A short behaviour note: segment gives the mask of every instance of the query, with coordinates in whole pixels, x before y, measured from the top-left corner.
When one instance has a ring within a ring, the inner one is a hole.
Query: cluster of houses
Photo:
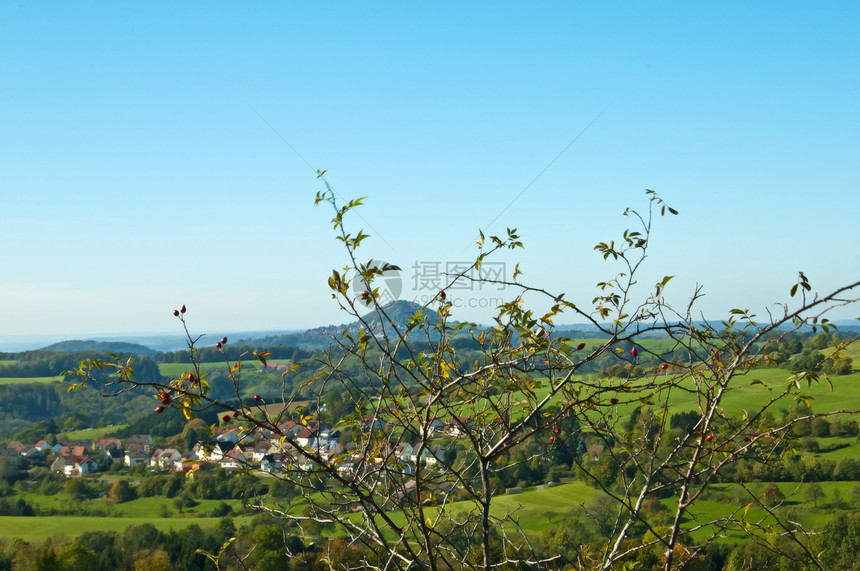
[[[242,434],[235,428],[223,427],[216,429],[212,441],[198,441],[189,451],[183,453],[174,448],[157,446],[150,435],[133,435],[123,441],[114,437],[104,437],[93,440],[77,440],[52,445],[41,439],[34,446],[12,441],[3,452],[13,463],[22,468],[54,458],[50,469],[71,478],[98,471],[100,465],[120,464],[132,468],[142,464],[164,471],[189,471],[208,465],[217,465],[229,472],[244,470],[260,470],[273,474],[282,473],[297,467],[304,470],[313,469],[313,463],[299,448],[322,458],[342,473],[356,472],[366,462],[396,464],[402,471],[409,472],[418,464],[431,465],[445,460],[449,449],[439,444],[424,447],[420,452],[404,441],[392,444],[383,441],[372,449],[358,449],[353,442],[341,443],[341,432],[312,420],[304,424],[288,421],[277,426],[281,433],[287,435],[293,444],[283,441],[277,432],[259,430],[251,434]],[[431,427],[437,434],[457,437],[462,435],[463,429],[471,420],[463,417],[432,421]],[[362,420],[365,429],[374,431],[385,427],[381,420],[368,418]]]

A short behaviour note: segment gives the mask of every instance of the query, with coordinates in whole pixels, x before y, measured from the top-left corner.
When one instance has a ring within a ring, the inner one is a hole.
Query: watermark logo
[[[506,286],[504,282],[506,271],[506,264],[502,262],[483,262],[478,271],[474,266],[474,261],[425,261],[415,261],[412,267],[413,289],[417,291],[438,291],[442,289],[466,291],[481,291],[488,289],[504,290]]]

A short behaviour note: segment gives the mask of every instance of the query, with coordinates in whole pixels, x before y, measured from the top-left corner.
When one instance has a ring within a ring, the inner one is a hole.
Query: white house
[[[141,448],[136,449],[130,449],[126,451],[123,457],[123,462],[125,466],[134,467],[138,465],[149,461],[149,454]]]
[[[157,467],[163,470],[171,470],[175,468],[175,463],[181,460],[181,454],[176,449],[171,448],[157,449],[150,458],[150,467]]]
[[[64,458],[60,456],[52,465],[52,469],[62,472],[66,477],[78,476],[98,471],[98,465],[91,458],[78,456],[70,456]]]

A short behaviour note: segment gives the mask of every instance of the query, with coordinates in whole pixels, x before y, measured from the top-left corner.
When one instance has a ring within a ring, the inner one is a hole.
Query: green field
[[[121,532],[131,526],[146,524],[151,524],[161,531],[180,530],[195,524],[203,528],[214,528],[219,522],[221,518],[200,518],[194,517],[182,518],[140,517],[92,517],[70,516],[25,517],[0,516],[0,538],[7,539],[19,538],[30,541],[42,540],[46,538],[60,539],[65,538],[73,538],[90,531],[114,531]],[[244,524],[248,517],[233,518],[237,526]]]
[[[764,405],[774,396],[778,396],[784,392],[793,373],[786,369],[758,369],[733,378],[728,391],[722,402],[723,409],[729,413],[739,413],[745,410],[754,410]],[[814,411],[821,412],[850,408],[860,408],[860,371],[847,375],[829,377],[833,386],[832,390],[827,381],[823,379],[808,386],[803,381],[800,392],[811,397],[811,406]],[[699,398],[690,379],[681,383],[682,388],[687,388],[691,392],[675,391],[670,400],[671,408],[677,410],[691,410],[698,407]],[[618,396],[623,401],[623,391]],[[618,380],[612,380],[613,383],[618,384]]]
[[[786,498],[777,510],[784,515],[785,510],[793,509],[792,518],[806,526],[819,529],[825,525],[842,509],[846,514],[855,511],[846,505],[838,507],[831,505],[834,490],[838,490],[843,502],[850,499],[857,482],[819,482],[823,494],[816,507],[805,495],[807,484],[796,482],[777,482],[777,486]],[[697,501],[685,519],[685,526],[690,527],[697,521],[711,521],[727,516],[740,509],[736,516],[743,514],[746,522],[765,525],[774,521],[763,508],[753,507],[744,512],[745,507],[753,500],[738,484],[715,484],[710,487],[710,491],[719,495],[719,499],[710,499]],[[730,542],[741,542],[747,537],[740,529],[734,528],[726,531],[723,537]],[[714,531],[708,526],[690,534],[697,541],[706,540]],[[759,496],[770,483],[754,482],[746,485],[749,490]],[[667,500],[667,505],[672,509],[671,500]]]
[[[192,365],[188,363],[159,363],[159,370],[161,374],[172,379],[179,378],[183,373],[193,371]],[[226,365],[224,361],[208,362],[198,364],[202,373],[209,373],[220,370],[225,370]],[[251,359],[244,359],[242,362],[243,375],[251,371],[256,372],[262,363],[256,358]],[[288,364],[292,363],[292,359],[267,359],[267,363]]]
[[[146,497],[114,505],[101,498],[81,502],[73,499],[63,492],[52,495],[24,492],[16,495],[40,510],[67,510],[76,506],[91,510],[99,510],[105,516],[73,515],[49,515],[33,517],[0,516],[0,539],[22,538],[28,540],[59,536],[74,537],[88,531],[103,530],[121,531],[130,526],[151,523],[161,530],[179,529],[195,523],[203,527],[214,527],[221,518],[210,516],[222,503],[229,505],[235,514],[241,514],[244,508],[242,500],[198,500],[198,505],[185,509],[180,513],[172,498],[156,497]],[[238,525],[252,517],[247,515],[232,516]]]
[[[59,375],[58,376],[40,377],[0,377],[0,385],[7,384],[18,384],[41,383],[49,383],[62,381],[63,376]]]
[[[70,431],[63,434],[58,435],[58,439],[62,441],[64,439],[74,440],[79,439],[89,439],[94,440],[115,432],[120,429],[125,427],[127,425],[121,424],[104,427],[83,429],[83,430]]]
[[[194,370],[191,364],[185,363],[159,363],[158,366],[161,374],[172,379],[179,378],[183,373],[190,372]],[[201,373],[210,373],[213,371],[222,369],[226,366],[224,362],[208,362],[199,364]],[[252,361],[244,361],[243,368],[252,365]]]
[[[540,491],[530,488],[520,494],[514,494],[495,497],[492,504],[493,515],[499,517],[506,513],[515,513],[524,529],[537,532],[543,530],[556,518],[562,518],[575,514],[581,513],[580,506],[594,501],[600,493],[597,489],[587,485],[583,482],[578,481],[551,487],[544,487]]]
[[[815,456],[821,459],[833,461],[837,461],[843,458],[860,459],[860,441],[854,436],[846,437],[835,437],[819,440],[823,448],[826,446],[830,447],[836,444],[848,444],[844,447],[816,453]]]

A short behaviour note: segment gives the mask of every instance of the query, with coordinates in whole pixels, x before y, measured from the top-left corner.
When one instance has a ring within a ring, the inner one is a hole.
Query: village
[[[309,471],[313,469],[315,458],[333,466],[340,474],[347,475],[357,472],[366,461],[382,462],[408,475],[418,465],[434,465],[445,460],[452,446],[443,444],[433,444],[424,448],[420,453],[408,442],[386,443],[374,447],[371,455],[358,449],[354,442],[341,442],[341,431],[313,420],[302,423],[290,420],[278,424],[278,431],[260,429],[245,433],[241,428],[222,426],[213,430],[211,439],[198,441],[186,452],[160,444],[148,434],[132,435],[125,439],[109,436],[93,439],[77,439],[51,444],[44,438],[33,444],[11,441],[0,453],[21,471],[35,465],[49,465],[52,472],[71,478],[108,470],[132,469],[142,465],[158,471],[190,473],[208,467],[219,467],[229,474],[252,471],[275,475],[295,469]],[[448,442],[463,435],[463,428],[472,421],[467,417],[431,420],[430,429],[435,436],[446,437]],[[369,416],[359,420],[362,429],[372,432],[384,431],[385,422]]]

